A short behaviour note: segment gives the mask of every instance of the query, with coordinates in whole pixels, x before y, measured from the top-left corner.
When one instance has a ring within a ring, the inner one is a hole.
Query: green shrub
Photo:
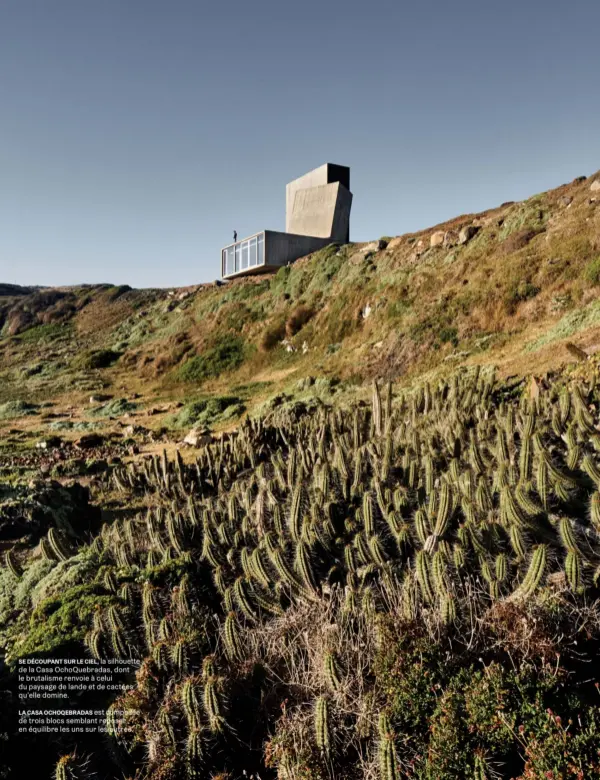
[[[21,332],[17,337],[19,341],[31,343],[31,342],[48,341],[62,337],[66,337],[70,334],[71,330],[70,326],[66,323],[48,323],[50,324],[38,325]]]
[[[458,331],[456,327],[450,326],[446,326],[441,329],[438,334],[438,340],[442,343],[446,343],[450,342],[453,346],[457,346],[459,341],[458,336]]]
[[[128,285],[111,286],[106,290],[105,294],[108,301],[114,301],[121,297],[125,293],[130,291],[133,289]]]
[[[178,428],[184,428],[201,425],[209,425],[220,419],[227,419],[238,416],[245,411],[245,407],[238,396],[218,396],[192,402],[183,407],[178,413],[169,417],[166,421],[172,426]]]
[[[585,279],[593,285],[600,285],[600,256],[599,256],[587,264],[584,271],[584,275]]]
[[[92,410],[91,413],[93,416],[104,417],[117,417],[136,410],[138,406],[138,404],[123,398],[120,399],[114,399],[103,405]]]
[[[0,404],[0,419],[8,419],[15,418],[37,414],[38,406],[21,400],[16,400],[14,401],[10,401]]]
[[[396,319],[400,318],[410,310],[411,306],[410,302],[405,299],[400,299],[389,304],[386,311],[388,319]]]
[[[223,337],[202,354],[191,358],[182,365],[178,372],[179,379],[186,382],[200,382],[211,378],[215,378],[226,372],[234,370],[243,363],[245,356],[245,345],[243,339],[238,336],[230,335]]]
[[[57,596],[47,599],[39,604],[30,617],[28,631],[11,651],[11,659],[32,655],[52,653],[62,646],[81,641],[92,620],[92,616],[97,609],[108,606],[116,601],[116,597],[104,595],[100,586],[88,584],[74,587]]]
[[[526,280],[516,281],[510,285],[504,297],[504,302],[508,312],[513,313],[519,303],[526,301],[536,296],[540,293],[540,288],[534,285],[530,282]]]
[[[260,350],[266,352],[270,351],[274,348],[285,338],[286,332],[286,325],[285,321],[281,320],[270,325],[266,326],[262,333],[260,340]]]
[[[121,357],[121,353],[110,349],[106,350],[95,350],[87,351],[79,355],[72,363],[75,368],[87,370],[96,369],[100,369],[109,367]]]

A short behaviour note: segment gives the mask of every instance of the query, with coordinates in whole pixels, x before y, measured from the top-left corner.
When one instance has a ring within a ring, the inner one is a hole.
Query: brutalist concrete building
[[[286,187],[286,232],[264,230],[227,246],[222,251],[222,276],[227,279],[276,269],[334,242],[349,243],[349,221],[352,198],[350,190],[350,169],[344,166],[327,163],[289,183]]]

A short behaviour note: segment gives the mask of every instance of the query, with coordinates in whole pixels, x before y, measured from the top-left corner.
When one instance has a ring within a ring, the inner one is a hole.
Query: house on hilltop
[[[226,279],[255,274],[276,269],[334,242],[349,243],[349,222],[352,197],[350,190],[350,167],[326,163],[286,185],[286,232],[264,230],[222,248],[222,277]]]

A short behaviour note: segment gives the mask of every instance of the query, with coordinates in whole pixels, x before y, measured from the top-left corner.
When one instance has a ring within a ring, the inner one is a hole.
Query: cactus
[[[233,588],[233,596],[240,609],[246,618],[251,621],[256,621],[258,617],[257,613],[250,600],[249,593],[249,589],[244,578],[239,576],[235,581]]]
[[[60,561],[66,561],[70,557],[69,553],[55,528],[50,528],[48,532],[47,539],[50,548],[56,559]]]
[[[533,593],[540,583],[542,579],[546,565],[547,559],[547,545],[541,543],[535,549],[525,576],[518,590],[519,594],[525,597],[529,596]]]
[[[194,677],[188,677],[182,684],[180,691],[180,698],[184,713],[190,730],[198,730],[201,725],[201,707],[198,695],[198,685]]]
[[[21,574],[20,568],[18,566],[13,555],[12,550],[7,550],[5,553],[5,563],[6,567],[16,579],[20,578]]]
[[[329,704],[326,696],[319,696],[315,702],[314,715],[314,725],[316,744],[320,751],[326,754],[330,753],[330,725]]]
[[[202,776],[200,768],[203,758],[203,752],[202,733],[200,728],[192,727],[189,732],[186,743],[185,757],[186,761],[186,768],[188,777],[193,778],[198,778]]]
[[[429,566],[427,554],[422,550],[416,554],[416,569],[417,577],[424,599],[428,602],[433,602],[433,591],[431,585]]]
[[[224,630],[224,641],[225,651],[227,656],[232,663],[240,660],[242,656],[242,644],[240,636],[240,628],[234,612],[230,612],[225,619]]]
[[[203,700],[204,708],[207,715],[210,729],[213,733],[221,733],[225,730],[226,723],[222,713],[222,706],[220,698],[217,692],[216,682],[214,677],[210,676],[205,683],[204,689]]]
[[[573,550],[569,550],[565,560],[565,574],[570,587],[574,592],[578,591],[582,584],[581,565],[581,559],[578,553]]]
[[[382,712],[379,717],[378,728],[379,741],[378,746],[379,770],[381,780],[398,780],[399,776],[394,741],[394,737],[387,716]]]
[[[562,517],[559,522],[559,534],[563,545],[566,550],[577,555],[581,555],[580,549],[577,543],[571,522],[567,517]]]

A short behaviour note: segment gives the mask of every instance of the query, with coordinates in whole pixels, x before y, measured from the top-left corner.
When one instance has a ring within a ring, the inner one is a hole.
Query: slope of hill
[[[554,778],[600,778],[600,388],[596,344],[600,342],[600,186],[592,176],[516,204],[456,219],[413,235],[327,248],[271,276],[173,291],[97,286],[34,291],[4,301],[0,350],[0,547],[6,554],[0,573],[0,734],[0,775],[32,777],[41,763],[57,777],[172,780],[181,778],[315,780]],[[108,736],[37,734],[35,754],[16,727],[18,658],[79,657],[139,659],[126,693],[102,693],[93,703],[107,712]],[[186,449],[175,444],[192,425],[199,430]]]
[[[107,285],[38,291],[1,305],[0,401],[50,399],[76,406],[92,390],[123,387],[122,393],[143,392],[148,397],[175,399],[195,393],[226,394],[239,385],[264,382],[252,395],[257,401],[285,390],[289,384],[309,374],[354,383],[376,376],[404,380],[433,369],[442,372],[457,364],[496,363],[501,373],[547,372],[573,359],[564,346],[570,341],[591,354],[598,347],[600,317],[597,300],[600,289],[600,198],[590,178],[480,214],[464,216],[422,232],[363,245],[331,246],[268,277],[243,279],[221,286],[207,284],[178,291],[138,290]]]

